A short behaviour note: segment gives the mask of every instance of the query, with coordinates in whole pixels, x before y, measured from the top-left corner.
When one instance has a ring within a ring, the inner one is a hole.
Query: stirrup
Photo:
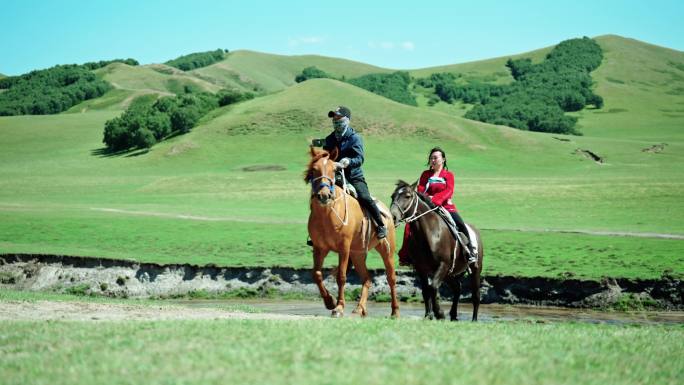
[[[467,260],[467,264],[469,269],[471,266],[475,268],[478,268],[478,258],[471,253],[468,257]]]
[[[387,235],[387,228],[384,226],[377,226],[376,229],[376,234],[378,239],[382,239],[386,237]]]

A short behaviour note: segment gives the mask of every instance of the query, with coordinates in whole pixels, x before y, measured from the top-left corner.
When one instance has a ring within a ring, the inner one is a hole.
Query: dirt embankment
[[[248,268],[205,266],[182,264],[162,265],[129,261],[67,256],[19,254],[0,255],[0,287],[24,290],[65,292],[83,294],[95,294],[113,297],[174,297],[200,292],[211,294],[219,294],[235,290],[256,294],[268,294],[275,293],[317,296],[318,291],[311,278],[310,270],[289,268]],[[610,307],[627,300],[663,309],[684,309],[684,281],[671,277],[649,280],[619,279],[588,280],[497,276],[485,276],[482,281],[481,294],[483,303],[547,305],[569,307]],[[399,271],[398,276],[398,292],[401,298],[420,297],[419,285],[413,272]],[[371,271],[373,278],[371,296],[378,298],[389,293],[383,270]],[[352,291],[361,287],[357,275],[351,272],[348,276],[348,290]],[[469,277],[463,279],[463,297],[466,301],[470,296]],[[325,285],[335,291],[336,285],[334,276],[327,276]],[[449,298],[452,293],[443,287],[442,298]]]

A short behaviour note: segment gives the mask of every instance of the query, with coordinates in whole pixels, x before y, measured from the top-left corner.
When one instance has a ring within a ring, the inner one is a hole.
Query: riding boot
[[[380,211],[377,206],[375,202],[371,203],[368,208],[369,213],[374,221],[376,223],[377,227],[376,231],[378,239],[382,239],[386,237],[387,233],[386,227],[384,225]]]
[[[466,245],[466,241],[462,239],[461,235],[459,235],[458,238],[458,243],[460,243],[460,245],[464,247],[464,251],[465,255],[468,265],[474,268],[477,268],[477,261],[478,261],[477,257],[474,252],[472,243],[470,239],[469,238],[467,243]]]
[[[469,265],[474,268],[478,268],[478,259],[473,250],[473,247],[471,242],[469,242],[466,248],[468,253],[467,257],[468,265]]]
[[[469,241],[465,248],[466,257],[468,265],[474,268],[478,267],[477,263],[478,259],[473,250],[472,240],[469,239]],[[468,231],[466,224],[457,212],[450,212],[451,215],[457,227],[457,231],[467,235]],[[459,237],[459,241],[463,246],[464,242]]]

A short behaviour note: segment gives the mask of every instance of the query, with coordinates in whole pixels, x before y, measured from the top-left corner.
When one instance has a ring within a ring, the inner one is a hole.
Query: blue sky
[[[280,54],[316,54],[350,59],[389,68],[407,69],[457,63],[519,53],[555,44],[567,38],[615,34],[682,51],[684,47],[684,1],[623,1],[605,0],[561,2],[545,1],[426,1],[419,2],[375,1],[224,1],[187,0],[183,1],[110,0],[65,1],[1,0],[0,8],[0,74],[15,75],[60,64],[133,57],[143,64],[163,62],[184,54],[220,48],[232,50],[247,49]]]

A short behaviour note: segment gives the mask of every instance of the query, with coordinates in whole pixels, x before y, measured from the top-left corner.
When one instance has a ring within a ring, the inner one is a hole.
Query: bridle
[[[329,188],[332,194],[333,200],[333,204],[331,207],[331,209],[336,216],[345,227],[348,223],[347,194],[343,194],[345,207],[344,219],[341,218],[334,206],[334,204],[339,198],[336,193],[335,188],[334,170],[333,173],[333,178],[328,176],[324,169],[321,172],[321,176],[311,179],[312,191],[311,196],[312,200],[320,190],[325,187]],[[342,172],[343,184],[347,184],[344,176],[344,172]],[[327,165],[328,158],[327,160],[326,158],[323,165]],[[320,182],[316,184],[317,181],[321,181]],[[325,182],[326,179],[329,183]]]
[[[437,206],[424,212],[419,214],[417,213],[420,199],[419,199],[417,194],[414,190],[412,197],[405,209],[403,209],[399,206],[395,200],[392,201],[391,207],[393,206],[397,208],[401,213],[402,217],[399,222],[405,221],[406,223],[410,223],[415,221],[421,217],[440,208]],[[407,216],[406,214],[410,211],[412,211],[411,215]],[[400,194],[404,187],[396,193]],[[414,207],[411,209],[412,205]]]

